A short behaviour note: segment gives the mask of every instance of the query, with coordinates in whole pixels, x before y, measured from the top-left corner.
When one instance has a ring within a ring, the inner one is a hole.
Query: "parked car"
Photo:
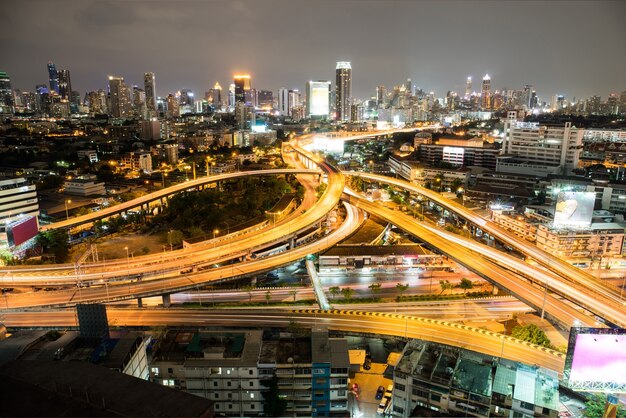
[[[385,391],[385,389],[383,386],[379,386],[376,392],[375,399],[377,400],[381,400]]]

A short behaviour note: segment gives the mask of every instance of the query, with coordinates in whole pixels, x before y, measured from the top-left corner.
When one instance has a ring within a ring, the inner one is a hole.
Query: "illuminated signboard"
[[[568,349],[565,363],[564,374],[565,381],[570,388],[577,391],[596,392],[626,393],[626,330],[622,329],[596,328],[571,328]]]
[[[38,223],[36,217],[31,216],[12,223],[7,226],[7,238],[9,246],[12,247],[18,246],[35,237],[38,233]]]
[[[328,116],[330,112],[330,81],[309,81],[308,92],[310,96],[308,97],[309,103],[309,116]]]
[[[592,219],[596,194],[593,192],[560,192],[557,196],[557,200],[554,218],[554,226],[574,226],[581,227],[590,226]]]

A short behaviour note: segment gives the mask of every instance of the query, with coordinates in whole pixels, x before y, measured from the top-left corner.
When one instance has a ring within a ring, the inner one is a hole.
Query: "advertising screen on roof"
[[[596,196],[595,192],[560,192],[557,196],[557,200],[554,218],[554,227],[564,226],[585,227],[590,226],[592,219]]]
[[[10,247],[18,246],[34,237],[38,234],[38,223],[36,217],[31,216],[12,223],[7,226],[7,239]]]
[[[573,328],[570,332],[568,351],[565,364],[564,377],[569,387],[573,390],[591,392],[599,392],[626,393],[626,330],[622,329],[592,328]]]

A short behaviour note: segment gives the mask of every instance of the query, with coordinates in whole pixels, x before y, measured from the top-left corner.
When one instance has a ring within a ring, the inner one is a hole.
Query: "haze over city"
[[[499,90],[533,84],[542,95],[565,94],[568,99],[613,93],[624,85],[626,58],[620,48],[626,41],[626,30],[621,19],[626,13],[626,3],[619,1],[507,1],[503,2],[421,1],[321,0],[309,1],[256,0],[250,1],[68,1],[6,0],[3,4],[6,11],[0,17],[0,36],[3,48],[0,66],[12,75],[16,88],[27,89],[46,80],[45,63],[50,60],[73,71],[72,83],[80,92],[102,88],[109,74],[123,76],[131,83],[140,83],[142,72],[151,71],[159,75],[159,95],[186,88],[202,93],[217,81],[225,85],[234,73],[242,71],[254,75],[255,87],[275,90],[281,87],[302,89],[308,79],[326,79],[332,77],[334,61],[351,61],[355,69],[353,82],[354,96],[364,100],[374,94],[377,84],[392,85],[410,77],[417,86],[443,97],[448,90],[461,91],[467,75],[477,80],[488,72]]]

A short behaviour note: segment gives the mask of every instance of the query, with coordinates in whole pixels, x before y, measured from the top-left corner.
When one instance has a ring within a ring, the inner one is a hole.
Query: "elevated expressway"
[[[508,290],[516,297],[539,311],[545,303],[545,310],[548,316],[552,319],[568,328],[572,326],[581,325],[593,326],[595,321],[587,315],[549,294],[544,294],[543,290],[534,286],[516,274],[503,268],[489,260],[480,253],[471,250],[427,229],[408,215],[384,208],[377,204],[368,201],[355,195],[351,195],[346,199],[358,207],[385,220],[418,237],[452,259],[468,268],[475,273],[497,285]]]
[[[212,324],[229,327],[287,327],[292,321],[307,327],[324,326],[334,330],[356,333],[397,336],[404,338],[417,338],[477,351],[490,355],[545,367],[562,373],[564,365],[564,354],[504,335],[455,323],[400,314],[346,310],[334,310],[326,311],[310,309],[296,310],[231,310],[219,311],[215,310],[165,309],[126,309],[108,308],[107,313],[110,324],[119,327],[132,326],[146,327],[155,326],[205,326]],[[4,317],[5,324],[10,327],[69,327],[76,326],[75,311],[68,309],[17,312],[5,312]]]
[[[626,306],[620,299],[619,291],[585,272],[560,259],[549,254],[530,243],[504,230],[494,223],[478,215],[472,211],[436,192],[408,182],[376,174],[352,172],[347,172],[346,175],[358,177],[368,180],[394,186],[410,192],[418,194],[469,221],[484,231],[506,243],[541,264],[553,274],[549,280],[544,271],[527,264],[522,271],[532,280],[543,283],[547,282],[555,292],[560,292],[582,307],[622,327],[626,326]],[[503,254],[498,254],[499,262],[507,266],[514,264],[519,265],[514,257]],[[571,293],[562,292],[563,287],[557,288],[557,284],[562,285],[570,283],[569,289],[578,289],[577,295],[585,295],[581,298],[577,298]],[[497,254],[492,249],[489,254]],[[463,243],[468,246],[469,241]]]
[[[305,186],[307,191],[302,205],[293,213],[274,225],[267,225],[241,235],[231,234],[198,244],[190,248],[124,259],[119,259],[82,265],[70,264],[59,264],[48,266],[19,266],[0,270],[0,284],[10,287],[21,286],[30,286],[49,287],[74,285],[78,283],[91,283],[98,280],[121,280],[130,277],[140,277],[146,280],[156,277],[161,278],[165,275],[179,275],[181,271],[205,268],[226,261],[248,256],[253,249],[257,249],[294,236],[299,231],[310,227],[309,223],[297,222],[303,211],[310,211],[316,207],[316,199],[314,187],[310,182],[310,174],[321,175],[318,170],[280,170],[280,174],[291,174],[302,173],[298,178]],[[243,172],[218,177],[231,179],[249,175]],[[136,206],[143,197],[129,202],[129,206]],[[172,195],[173,190],[163,190]],[[258,170],[253,173],[263,173]],[[217,177],[212,176],[211,181]]]

